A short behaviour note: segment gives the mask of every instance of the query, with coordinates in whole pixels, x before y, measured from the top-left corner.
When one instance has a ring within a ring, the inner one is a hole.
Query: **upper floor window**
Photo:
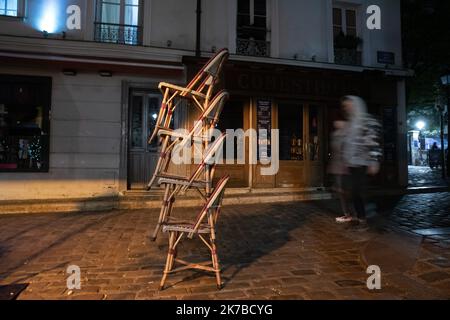
[[[143,2],[142,0],[97,0],[97,6],[95,36],[96,41],[134,45],[138,45],[142,43],[142,18],[141,18]]]
[[[237,54],[260,56],[270,56],[270,44],[268,41],[267,14],[267,0],[238,0],[237,34]]]
[[[23,4],[23,0],[0,0],[0,17],[1,15],[5,16],[18,17],[22,16]]]
[[[356,13],[356,9],[342,8],[333,8],[333,28],[335,37],[342,33],[346,35],[357,37]]]
[[[357,18],[357,9],[350,6],[335,6],[333,9],[333,28],[334,42],[335,62],[339,64],[357,65],[361,65],[362,61],[362,53],[359,51],[362,40],[358,37]]]

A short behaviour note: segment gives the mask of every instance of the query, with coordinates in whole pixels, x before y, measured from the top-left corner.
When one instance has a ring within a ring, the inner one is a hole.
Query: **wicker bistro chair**
[[[184,177],[162,173],[157,176],[159,184],[165,186],[164,196],[158,222],[155,228],[152,239],[155,242],[163,224],[167,222],[171,215],[176,196],[181,192],[185,192],[189,189],[193,189],[197,191],[203,201],[207,201],[212,189],[212,182],[214,177],[216,161],[216,155],[222,147],[226,138],[226,134],[222,134],[219,138],[214,141],[208,148],[203,156],[202,162],[199,164],[190,177]]]
[[[201,141],[202,143],[208,141],[208,133],[210,129],[214,129],[218,122],[226,101],[228,100],[229,96],[228,92],[224,91],[220,91],[214,98],[195,123],[194,126],[187,135],[173,130],[161,127],[155,129],[162,140],[161,150],[154,173],[146,189],[150,190],[155,183],[160,174],[167,171],[171,160],[170,154],[176,145],[182,149],[187,145],[191,146],[193,141]]]
[[[229,56],[229,53],[227,49],[223,49],[213,56],[203,68],[199,72],[186,87],[183,87],[167,83],[160,83],[159,88],[163,95],[163,101],[156,122],[156,129],[148,140],[150,145],[158,135],[159,129],[170,129],[170,125],[172,121],[173,115],[175,110],[183,100],[187,100],[191,102],[203,112],[208,107],[210,99],[214,92],[215,87],[219,79],[223,67]]]
[[[164,289],[165,283],[168,275],[185,270],[194,269],[216,273],[217,288],[220,290],[222,286],[220,265],[216,245],[216,226],[222,205],[225,189],[230,177],[226,176],[221,179],[216,186],[211,194],[208,198],[206,203],[194,221],[184,221],[171,218],[167,221],[163,223],[163,232],[169,233],[169,243],[167,260],[163,276],[160,285],[160,290]],[[211,252],[211,261],[200,263],[191,263],[177,258],[177,247],[181,241],[185,236],[191,239],[197,235]],[[175,263],[184,265],[174,270]]]

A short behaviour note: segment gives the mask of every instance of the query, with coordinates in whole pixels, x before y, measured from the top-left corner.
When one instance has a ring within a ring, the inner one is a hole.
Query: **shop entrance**
[[[145,189],[154,170],[158,159],[158,147],[156,142],[150,145],[148,143],[148,138],[155,128],[156,119],[161,103],[161,96],[157,93],[145,91],[137,91],[133,90],[130,95],[129,136],[128,185],[129,189]]]
[[[324,151],[323,117],[324,109],[320,104],[305,103],[279,102],[275,107],[275,128],[279,128],[280,132],[280,170],[276,177],[275,182],[277,188],[292,188],[323,187],[324,183]]]

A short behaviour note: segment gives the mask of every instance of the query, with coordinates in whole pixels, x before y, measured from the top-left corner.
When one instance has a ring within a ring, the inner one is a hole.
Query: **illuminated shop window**
[[[48,172],[49,166],[49,135],[50,123],[49,118],[51,87],[51,79],[46,78],[28,77],[23,77],[0,75],[0,172]]]
[[[103,42],[123,44],[134,45],[140,45],[142,42],[142,20],[141,15],[143,0],[97,0],[97,10],[95,26],[95,37],[96,41]]]

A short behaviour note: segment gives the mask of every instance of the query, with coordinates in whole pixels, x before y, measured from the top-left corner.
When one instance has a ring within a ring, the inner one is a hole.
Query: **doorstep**
[[[0,201],[0,214],[24,214],[47,213],[62,213],[117,210],[160,209],[163,196],[163,191],[157,189],[150,192],[142,191],[129,191],[117,196],[93,198],[78,198],[26,200],[14,200]],[[247,188],[227,189],[224,201],[224,205],[292,202],[322,200],[332,199],[332,194],[324,189],[260,189],[256,190]],[[182,207],[194,207],[202,205],[200,197],[192,192],[190,192],[183,196],[180,196],[177,200],[177,206]]]
[[[107,197],[75,198],[51,199],[25,200],[12,200],[0,201],[0,214],[25,214],[48,213],[67,213],[76,212],[99,211],[106,211],[118,208],[119,198],[115,196],[111,196]]]
[[[304,201],[328,200],[333,198],[333,194],[323,188],[315,189],[261,189],[239,188],[228,188],[225,194],[224,205],[243,205],[269,203],[295,202]],[[119,205],[119,209],[124,210],[128,210],[152,208],[160,208],[163,195],[163,191],[157,190],[153,194],[149,194],[142,191],[129,191],[120,197]],[[202,205],[200,197],[193,192],[189,192],[185,195],[177,198],[177,206],[182,207],[194,207]]]

